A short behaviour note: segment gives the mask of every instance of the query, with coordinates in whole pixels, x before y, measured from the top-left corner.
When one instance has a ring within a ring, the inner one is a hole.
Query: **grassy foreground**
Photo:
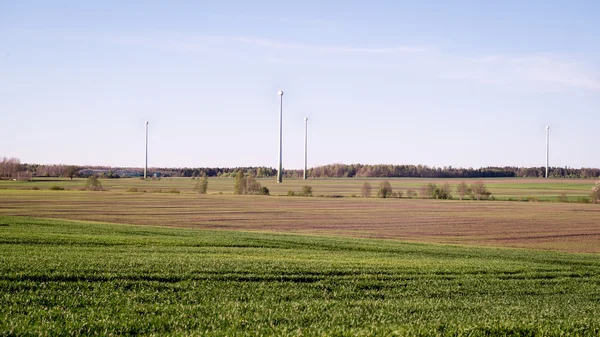
[[[600,334],[600,260],[596,255],[508,249],[473,248],[376,240],[336,238],[313,236],[196,230],[120,225],[3,216],[0,222],[0,335],[144,334],[167,335],[439,335],[461,336],[482,335],[520,336],[524,335],[557,336],[561,334],[591,336]]]

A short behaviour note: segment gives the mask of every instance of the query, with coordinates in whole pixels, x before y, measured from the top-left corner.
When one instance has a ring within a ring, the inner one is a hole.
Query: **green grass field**
[[[208,196],[193,193],[194,180],[181,178],[164,178],[160,180],[120,179],[102,180],[105,192],[80,191],[86,180],[37,180],[30,182],[0,181],[0,336],[45,335],[111,335],[302,336],[346,335],[363,336],[596,336],[600,334],[600,262],[598,255],[600,208],[593,204],[362,198],[310,198],[277,196],[310,184],[316,196],[358,196],[365,180],[376,186],[381,179],[286,180],[281,185],[267,178],[259,181],[270,189],[273,196],[233,196],[233,178],[210,179]],[[563,192],[572,200],[587,196],[592,180],[486,179],[485,184],[497,199],[555,200]],[[457,185],[461,180],[420,179],[389,179],[395,190],[417,189],[428,183]],[[51,191],[53,185],[67,190]],[[501,248],[524,247],[540,250]],[[147,192],[127,192],[133,188]]]
[[[180,229],[2,216],[0,224],[0,336],[89,334],[98,335],[146,334],[153,335],[209,335],[213,336],[260,335],[321,335],[522,336],[597,336],[600,332],[600,268],[598,255],[576,254],[514,249],[478,248],[319,236]]]
[[[275,178],[257,179],[262,185],[268,187],[272,195],[285,195],[290,190],[299,192],[304,185],[309,185],[313,187],[315,196],[361,196],[361,185],[366,181],[370,183],[375,191],[381,181],[388,180],[395,191],[402,191],[405,195],[408,188],[418,192],[421,187],[431,182],[439,185],[449,183],[455,196],[458,197],[455,192],[456,185],[463,181],[469,184],[480,179],[454,179],[386,178],[360,179],[351,178],[341,179],[285,179],[282,184],[276,184]],[[525,200],[531,197],[540,200],[556,200],[563,192],[569,200],[574,201],[582,197],[588,197],[594,180],[584,179],[539,179],[517,178],[501,178],[499,179],[482,179],[495,198],[502,200],[512,199],[517,200]],[[126,191],[131,188],[137,188],[148,192],[177,190],[183,193],[194,193],[193,188],[196,182],[190,178],[165,178],[158,180],[150,180],[144,181],[137,178],[123,178],[121,179],[102,179],[103,188],[113,191]],[[85,184],[85,179],[77,178],[72,181],[62,178],[48,180],[38,178],[31,182],[7,181],[0,181],[0,189],[29,189],[34,188],[47,189],[53,186],[57,186],[73,190],[82,189]],[[234,178],[209,178],[208,194],[233,194]]]

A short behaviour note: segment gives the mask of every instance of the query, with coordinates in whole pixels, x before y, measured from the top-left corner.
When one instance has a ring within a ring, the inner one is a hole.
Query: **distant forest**
[[[333,164],[315,167],[308,169],[308,176],[312,178],[390,178],[399,177],[422,178],[472,178],[527,177],[537,178],[545,176],[545,167],[493,167],[475,168],[431,167],[424,165],[396,165]],[[143,168],[132,168],[93,166],[55,165],[24,164],[15,158],[1,158],[0,163],[0,179],[11,179],[28,180],[34,177],[88,177],[92,175],[97,175],[104,178],[143,177]],[[150,168],[148,175],[152,177],[198,177],[205,173],[210,177],[234,177],[238,171],[258,177],[273,177],[278,173],[276,169],[268,167],[246,167],[224,168],[217,167],[213,168]],[[584,168],[550,167],[549,172],[549,177],[556,178],[600,178],[600,168]],[[284,178],[297,178],[303,176],[303,170],[284,170]]]

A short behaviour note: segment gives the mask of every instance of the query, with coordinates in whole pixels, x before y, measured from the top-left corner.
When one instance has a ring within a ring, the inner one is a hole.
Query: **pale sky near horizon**
[[[309,117],[309,167],[333,163],[400,164],[464,167],[545,165],[545,125],[551,125],[551,166],[600,167],[598,144],[600,109],[600,1],[296,1],[22,1],[0,0],[0,157],[17,157],[28,163],[142,167],[144,162],[144,121],[150,121],[149,167],[194,167],[277,166],[278,142],[278,88],[284,91],[283,168],[303,167],[304,116]]]

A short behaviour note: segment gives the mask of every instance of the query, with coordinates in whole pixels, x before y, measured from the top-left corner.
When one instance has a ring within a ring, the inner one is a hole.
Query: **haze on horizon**
[[[545,165],[545,125],[551,126],[550,166],[600,167],[597,149],[600,117],[600,20],[599,1],[550,2],[542,1],[487,3],[475,1],[456,1],[451,3],[394,1],[345,2],[343,6],[313,0],[293,4],[277,1],[211,3],[202,1],[132,2],[13,1],[0,3],[0,157],[16,157],[26,163],[142,167],[144,162],[144,121],[150,121],[149,167],[197,167],[276,166],[278,149],[278,89],[284,89],[283,167],[287,169],[303,167],[304,116],[309,117],[309,167],[333,163],[394,164],[418,164],[441,167],[540,166]]]

